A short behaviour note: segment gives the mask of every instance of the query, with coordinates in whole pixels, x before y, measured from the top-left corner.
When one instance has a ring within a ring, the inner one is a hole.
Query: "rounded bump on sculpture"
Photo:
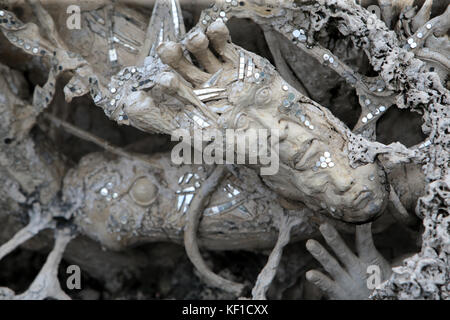
[[[157,187],[149,179],[145,177],[141,177],[134,183],[129,193],[134,202],[141,206],[148,206],[152,204],[156,200],[157,192]]]
[[[167,41],[169,42],[164,42],[160,44],[157,48],[157,52],[162,62],[169,65],[176,65],[179,61],[183,55],[182,47],[180,43],[178,43],[171,41]]]
[[[224,22],[220,19],[219,19],[211,23],[211,24],[208,28],[206,34],[207,32],[208,37],[215,40],[223,37],[227,37],[230,35],[227,27]]]
[[[195,53],[200,52],[207,49],[209,45],[209,40],[205,34],[201,31],[196,31],[196,32],[189,34],[189,35],[185,43],[188,50],[191,52]]]

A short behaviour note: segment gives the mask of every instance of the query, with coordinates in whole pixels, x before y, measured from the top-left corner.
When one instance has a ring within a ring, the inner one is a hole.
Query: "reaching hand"
[[[373,288],[367,279],[373,271],[375,277],[379,275],[379,282],[387,279],[391,273],[391,269],[390,265],[381,255],[374,246],[371,230],[371,223],[356,226],[356,248],[358,255],[354,254],[345,243],[334,227],[328,224],[324,224],[320,226],[320,231],[328,244],[336,254],[339,262],[329,253],[324,248],[320,243],[314,240],[309,240],[306,245],[307,249],[320,263],[333,279],[316,270],[311,270],[306,273],[307,280],[313,283],[328,295],[330,299],[367,299],[371,293]]]

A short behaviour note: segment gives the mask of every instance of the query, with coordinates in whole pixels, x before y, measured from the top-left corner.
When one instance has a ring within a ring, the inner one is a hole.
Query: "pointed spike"
[[[431,11],[433,3],[433,0],[426,0],[419,11],[416,15],[412,20],[411,27],[413,32],[415,32],[421,27],[430,19]]]
[[[208,88],[216,84],[217,81],[223,70],[224,69],[221,69],[216,72],[216,73],[211,76],[212,77],[201,86],[204,88]]]
[[[178,198],[177,201],[177,211],[181,211],[180,210],[183,204],[185,199],[185,195],[181,195],[176,198]]]
[[[156,48],[158,44],[164,41],[177,41],[185,35],[186,31],[179,0],[173,0],[169,1],[165,0],[156,0],[148,26],[144,43],[141,50],[137,65],[142,65],[146,57],[156,55]],[[189,61],[190,57],[186,56]]]
[[[204,89],[200,89],[194,90],[194,92],[197,96],[206,95],[204,94],[219,93],[224,91],[227,89],[221,88],[206,88]]]
[[[202,102],[206,102],[205,101],[219,97],[219,94],[217,93],[213,93],[211,94],[203,95],[198,97]]]

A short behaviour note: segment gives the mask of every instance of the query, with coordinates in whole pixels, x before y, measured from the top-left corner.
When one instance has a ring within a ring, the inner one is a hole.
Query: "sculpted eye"
[[[310,139],[304,143],[296,153],[293,158],[293,164],[295,169],[302,170],[306,170],[310,168],[310,163],[315,153],[315,147],[314,149],[315,142],[318,140],[314,139]]]
[[[270,88],[268,87],[264,87],[266,88],[262,88],[257,91],[255,97],[255,102],[257,106],[266,104],[270,101],[272,94],[272,92]]]
[[[153,203],[156,198],[157,192],[157,188],[147,177],[142,177],[136,180],[129,193],[131,197],[138,205],[143,206],[148,206]]]

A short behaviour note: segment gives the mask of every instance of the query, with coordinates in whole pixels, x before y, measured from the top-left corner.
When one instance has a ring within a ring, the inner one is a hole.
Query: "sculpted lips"
[[[385,199],[382,196],[381,198],[376,195],[376,191],[372,190],[363,190],[358,193],[358,195],[354,198],[352,206],[357,211],[352,211],[353,213],[342,220],[349,222],[356,223],[366,223],[375,219],[381,214],[386,203]]]
[[[354,205],[360,207],[365,207],[368,203],[369,201],[373,199],[373,192],[369,190],[363,190],[355,197],[354,201]]]

